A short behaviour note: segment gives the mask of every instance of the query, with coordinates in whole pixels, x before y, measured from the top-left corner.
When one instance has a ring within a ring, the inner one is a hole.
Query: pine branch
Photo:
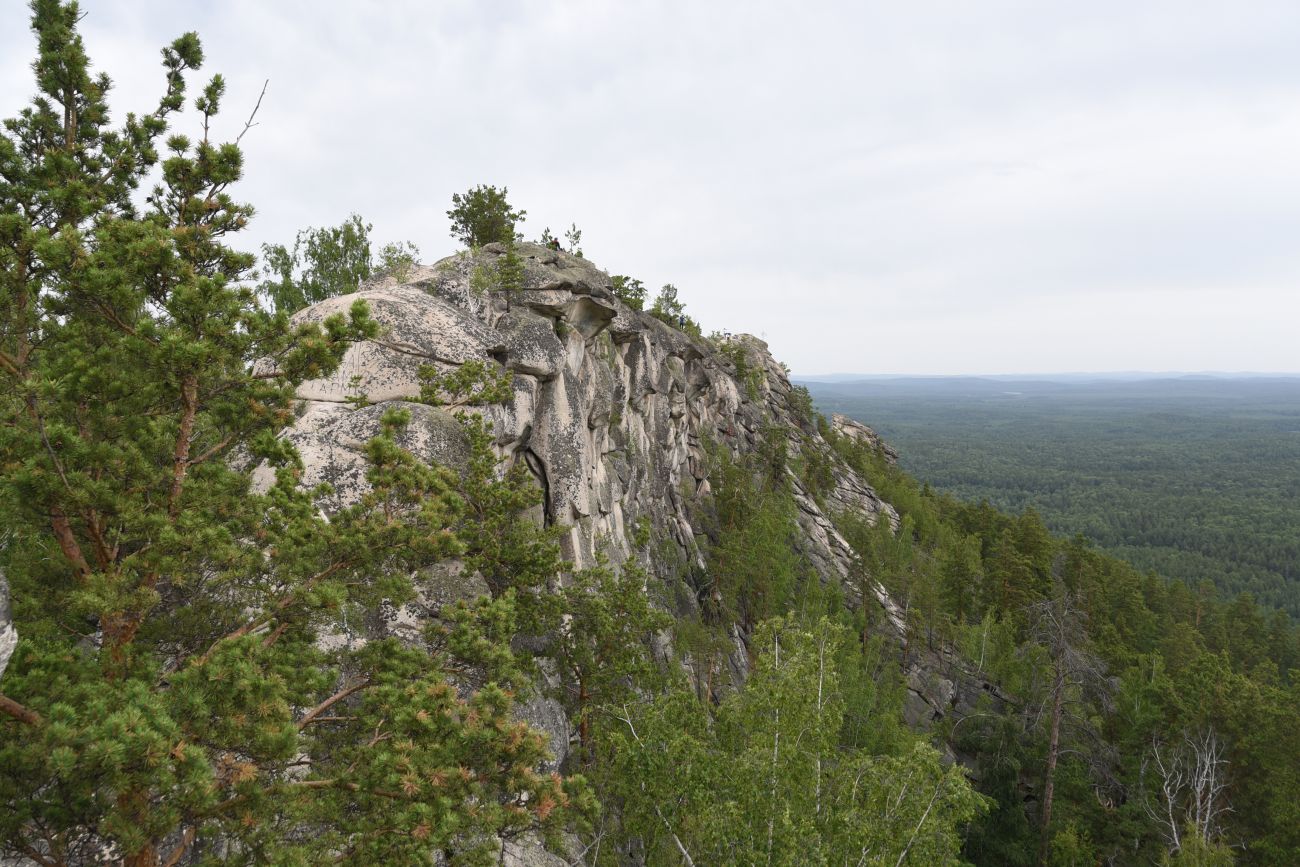
[[[43,724],[43,716],[0,693],[0,712],[28,725],[37,726]]]
[[[236,433],[230,433],[219,442],[199,455],[188,460],[187,466],[192,467],[203,463],[210,459],[231,445],[236,437]]]
[[[313,722],[317,721],[321,714],[338,702],[361,690],[367,688],[371,683],[368,676],[363,676],[361,679],[343,688],[323,701],[310,711],[298,722],[297,729],[301,731]]]

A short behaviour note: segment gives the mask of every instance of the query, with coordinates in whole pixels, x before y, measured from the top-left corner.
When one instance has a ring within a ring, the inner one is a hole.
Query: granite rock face
[[[581,567],[592,564],[599,550],[616,564],[634,555],[633,528],[648,522],[652,539],[670,539],[676,555],[658,554],[657,570],[701,568],[704,560],[695,516],[709,492],[709,444],[740,454],[755,449],[764,435],[789,436],[791,457],[808,448],[830,449],[793,406],[789,378],[761,340],[744,335],[726,338],[745,352],[749,374],[741,382],[731,353],[629,308],[612,294],[610,277],[586,260],[536,245],[518,245],[524,264],[524,288],[510,297],[482,286],[503,250],[490,244],[475,257],[464,253],[416,270],[408,284],[372,283],[354,294],[330,299],[298,313],[300,319],[321,320],[364,297],[384,331],[377,339],[351,347],[334,376],[302,384],[303,414],[288,434],[303,453],[309,481],[330,481],[341,504],[358,495],[363,481],[359,447],[377,431],[385,406],[419,397],[418,368],[428,364],[446,370],[470,360],[493,361],[513,372],[514,399],[505,405],[473,408],[491,420],[497,449],[507,462],[524,461],[545,493],[545,520],[568,528],[565,554]],[[828,517],[828,509],[848,509],[896,522],[898,516],[863,480],[841,465],[833,492],[819,505],[791,471],[804,537],[802,551],[828,582],[846,578],[853,554]],[[464,443],[448,413],[410,403],[415,416],[404,443],[421,456],[454,466],[463,459]],[[356,411],[347,399],[363,397],[373,405]]]
[[[711,448],[749,454],[774,435],[787,439],[789,477],[799,509],[800,551],[825,582],[843,584],[847,598],[858,603],[858,582],[848,580],[855,555],[830,518],[843,510],[897,526],[898,515],[864,479],[842,463],[802,410],[783,366],[773,359],[766,344],[748,334],[711,340],[693,337],[623,303],[613,294],[610,277],[587,260],[530,243],[516,247],[525,267],[523,289],[508,294],[493,288],[492,274],[504,251],[498,244],[416,268],[404,285],[381,279],[367,283],[355,294],[329,299],[296,314],[299,320],[321,320],[365,298],[384,331],[375,340],[352,346],[335,375],[301,385],[302,414],[286,435],[301,449],[308,483],[329,481],[338,507],[356,499],[365,484],[360,445],[377,432],[386,406],[403,403],[414,413],[403,444],[422,457],[455,467],[465,460],[467,444],[451,414],[419,404],[419,367],[430,364],[444,371],[471,360],[498,363],[513,375],[513,398],[503,405],[469,407],[489,419],[503,465],[523,461],[545,494],[541,520],[565,527],[564,555],[579,566],[593,565],[599,552],[616,565],[635,557],[671,589],[704,569],[707,541],[700,516],[709,508]],[[962,705],[977,686],[947,666],[940,673],[918,650],[908,681],[914,697],[908,715],[927,725]],[[833,468],[834,488],[815,498],[792,468],[804,451],[816,449]],[[865,604],[878,606],[900,645],[908,644],[905,611],[877,585]],[[565,722],[557,706],[528,710],[552,735],[552,746],[563,758]],[[896,456],[870,429],[837,415],[834,426],[841,435],[864,439]],[[742,679],[748,666],[742,637],[737,629],[730,667]],[[638,546],[633,539],[649,530],[650,546]],[[667,593],[667,598],[694,600],[693,592]],[[355,409],[357,396],[372,404]]]
[[[17,645],[18,639],[17,633],[12,621],[7,580],[4,573],[0,570],[0,675],[2,675]]]

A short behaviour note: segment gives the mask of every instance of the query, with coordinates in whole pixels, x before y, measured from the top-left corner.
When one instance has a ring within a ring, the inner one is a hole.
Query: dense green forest
[[[194,33],[166,46],[160,103],[115,128],[79,36],[77,4],[35,0],[37,98],[0,136],[0,557],[19,638],[0,685],[0,854],[35,865],[506,864],[506,843],[545,846],[571,864],[894,865],[1294,864],[1300,862],[1299,635],[1286,616],[1133,568],[1078,539],[1053,536],[1034,511],[1013,514],[926,487],[864,443],[838,436],[802,390],[761,405],[769,426],[750,445],[701,434],[709,488],[690,507],[707,556],[686,564],[646,524],[636,527],[632,560],[579,570],[561,556],[564,527],[531,518],[542,496],[522,462],[503,467],[481,414],[456,412],[466,458],[459,472],[419,460],[402,442],[416,415],[508,401],[510,373],[491,362],[465,362],[448,375],[423,366],[420,394],[372,407],[360,396],[341,411],[377,414],[376,435],[355,447],[366,479],[356,502],[322,512],[330,486],[303,487],[303,456],[281,433],[294,419],[297,385],[336,370],[349,346],[379,330],[364,300],[320,322],[293,322],[252,285],[253,258],[229,245],[253,212],[230,192],[244,171],[239,145],[214,140],[225,83],[217,75],[196,94],[193,138],[172,130],[204,53]],[[899,512],[898,528],[851,511],[830,516],[855,553],[848,582],[828,581],[799,554],[801,497],[824,503],[850,472],[870,482]],[[412,635],[362,642],[330,640],[452,574],[464,577],[461,595],[433,601]],[[906,724],[907,697],[925,671],[968,689],[970,707],[923,726]],[[560,704],[572,725],[565,762],[547,766],[557,747],[519,713],[538,694]],[[764,375],[741,344],[725,361],[755,396]],[[282,299],[306,297],[296,250],[278,273]],[[689,329],[674,292],[663,292],[659,313]],[[874,590],[880,584],[897,604],[895,625]]]
[[[1034,818],[1026,815],[1026,781],[1039,777],[1051,742],[1042,717],[1050,695],[1068,694],[1061,717],[1070,745],[1061,755],[1061,806],[1037,826],[1050,863],[1231,863],[1288,864],[1300,856],[1293,796],[1300,774],[1292,705],[1298,696],[1293,668],[1300,662],[1300,638],[1287,617],[1262,611],[1245,595],[1227,603],[1099,553],[1081,538],[1052,537],[1032,510],[1016,516],[940,494],[861,446],[830,436],[845,461],[862,470],[905,517],[901,535],[862,529],[853,537],[868,566],[900,597],[909,600],[909,616],[918,635],[940,634],[963,651],[967,663],[988,674],[1019,700],[999,712],[965,718],[948,733],[954,744],[976,755],[975,776],[981,791],[995,800],[991,812],[971,826],[963,853],[977,864],[1030,864]],[[1182,749],[1181,775],[1192,765],[1220,773],[1220,803],[1233,802],[1215,833],[1188,833],[1170,850],[1179,825],[1195,825],[1189,814],[1162,815],[1154,805],[1170,792],[1163,750]]]
[[[985,500],[1012,513],[1034,507],[1054,532],[1083,535],[1136,566],[1195,584],[1208,580],[1228,594],[1249,591],[1260,601],[1300,617],[1300,462],[1300,380],[1259,378],[1185,378],[1142,381],[1062,382],[962,378],[902,379],[809,384],[821,408],[858,419],[874,427],[901,451],[903,465],[933,486],[969,501]]]

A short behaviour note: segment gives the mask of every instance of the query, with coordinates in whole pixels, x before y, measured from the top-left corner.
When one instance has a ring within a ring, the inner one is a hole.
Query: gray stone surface
[[[514,371],[546,380],[554,378],[559,372],[563,359],[563,347],[556,334],[554,321],[524,308],[516,308],[509,311],[498,320],[496,327],[501,334],[505,347],[504,365]]]
[[[12,621],[7,580],[3,571],[0,569],[0,676],[2,676],[16,647],[18,638],[17,633]]]
[[[834,430],[841,435],[856,441],[865,442],[870,448],[882,451],[889,463],[896,463],[900,455],[895,448],[886,442],[871,428],[853,419],[835,412],[831,417],[831,423]]]
[[[304,412],[288,434],[304,455],[307,482],[329,481],[336,488],[334,506],[354,500],[365,488],[360,446],[376,432],[385,407],[418,394],[418,366],[432,361],[447,369],[470,360],[492,361],[513,371],[513,398],[506,405],[472,408],[490,419],[503,466],[523,460],[544,490],[545,507],[537,519],[568,525],[563,552],[580,567],[592,565],[600,553],[616,565],[635,557],[670,591],[659,598],[694,598],[693,590],[673,586],[704,567],[702,517],[709,493],[707,444],[736,453],[751,452],[772,429],[787,433],[792,461],[807,449],[817,450],[834,465],[835,486],[818,502],[790,469],[802,534],[797,546],[826,582],[843,582],[847,598],[855,601],[860,587],[846,580],[855,556],[830,517],[846,511],[898,526],[898,514],[868,483],[839,461],[828,443],[794,409],[788,375],[761,340],[745,334],[727,338],[742,345],[757,376],[738,382],[734,362],[713,345],[627,307],[610,293],[610,277],[586,260],[528,243],[516,246],[525,270],[524,289],[509,295],[481,287],[505,250],[490,244],[476,255],[462,253],[416,271],[407,285],[381,283],[307,309],[298,318],[313,320],[344,310],[358,297],[368,300],[386,331],[379,340],[350,347],[339,374],[301,386]],[[979,681],[936,654],[910,649],[905,611],[877,584],[866,603],[879,606],[909,665],[908,719],[923,727],[972,706],[980,690]],[[405,441],[419,456],[456,466],[466,446],[448,413],[406,403],[415,417]],[[552,701],[538,698],[522,712],[548,732],[558,753],[567,746],[564,712]],[[842,435],[865,439],[896,457],[868,427],[838,416],[834,425]],[[748,664],[743,635],[736,629],[728,665],[735,679],[744,679]],[[353,375],[374,406],[359,410],[344,402]],[[392,629],[418,633],[419,609],[398,612]],[[640,525],[650,526],[652,543],[640,549],[633,540]]]
[[[300,319],[319,320],[365,297],[386,330],[380,339],[351,347],[334,377],[305,383],[299,392],[309,408],[289,434],[303,450],[310,478],[332,481],[344,502],[363,479],[358,446],[375,432],[385,402],[418,395],[418,367],[431,361],[449,367],[473,359],[500,362],[515,373],[514,398],[508,405],[481,408],[493,423],[498,449],[510,460],[525,459],[545,489],[549,519],[571,525],[568,552],[580,566],[591,565],[598,549],[617,563],[635,554],[628,528],[649,520],[655,537],[673,540],[677,554],[656,553],[658,574],[702,561],[695,524],[697,510],[707,493],[705,442],[742,453],[755,447],[764,428],[794,429],[788,377],[760,339],[737,335],[760,375],[755,383],[736,382],[733,363],[709,344],[629,308],[610,294],[610,277],[587,260],[523,242],[516,249],[525,266],[524,290],[512,294],[475,291],[474,273],[490,273],[505,250],[490,243],[476,256],[462,253],[416,271],[411,285],[369,285],[356,294],[328,300],[297,314]],[[850,510],[896,522],[897,517],[863,480],[844,467],[824,508],[798,489],[804,552],[829,581],[846,576],[853,554],[826,514],[829,509]],[[421,455],[445,460],[456,455],[455,440],[443,419],[421,416],[413,427]],[[358,413],[342,401],[358,391],[378,405]],[[829,449],[813,431],[794,447]]]

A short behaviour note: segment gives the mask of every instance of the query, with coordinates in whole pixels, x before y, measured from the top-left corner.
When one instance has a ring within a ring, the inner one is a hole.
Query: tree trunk
[[[142,849],[136,853],[127,857],[124,862],[127,867],[157,867],[158,863],[158,855],[155,848],[152,844],[148,844]]]
[[[1063,709],[1065,686],[1064,672],[1057,671],[1053,686],[1053,705],[1050,723],[1049,744],[1044,782],[1040,848],[1038,862],[1041,867],[1046,867],[1050,841],[1050,829],[1054,792],[1054,776],[1059,753],[1060,727]]]
[[[590,762],[593,757],[593,749],[591,743],[591,738],[589,704],[590,698],[584,678],[579,677],[579,741],[583,756],[584,762]]]

